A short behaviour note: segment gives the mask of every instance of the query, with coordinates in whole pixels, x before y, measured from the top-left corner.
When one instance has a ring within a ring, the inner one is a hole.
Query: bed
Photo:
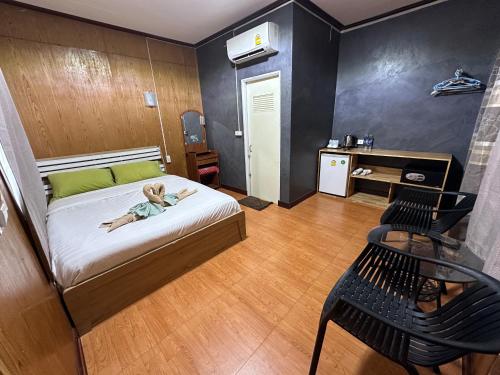
[[[83,193],[54,201],[49,204],[47,218],[51,271],[75,326],[80,334],[87,332],[96,324],[147,294],[241,240],[246,236],[244,215],[235,199],[225,194],[179,176],[166,175],[160,177]],[[47,196],[51,195],[51,187],[46,177],[56,171],[72,171],[80,169],[102,167],[142,160],[162,160],[159,147],[144,148],[51,159],[42,159],[37,162]],[[129,224],[110,233],[99,227],[99,223],[121,216],[132,206],[146,199],[142,193],[142,185],[159,182],[166,186],[167,192],[176,192],[183,188],[197,189],[197,193],[169,208],[162,214]]]

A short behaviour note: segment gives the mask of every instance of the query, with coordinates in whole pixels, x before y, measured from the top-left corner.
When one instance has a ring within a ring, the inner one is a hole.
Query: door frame
[[[279,106],[279,129],[278,127],[279,134],[278,163],[279,174],[278,183],[278,201],[280,198],[281,174],[281,71],[278,70],[256,76],[245,78],[241,80],[242,107],[243,127],[245,166],[246,187],[248,195],[251,195],[250,171],[249,156],[249,144],[250,134],[248,121],[247,100],[247,86],[251,83],[267,79],[278,78],[279,82],[278,88]]]

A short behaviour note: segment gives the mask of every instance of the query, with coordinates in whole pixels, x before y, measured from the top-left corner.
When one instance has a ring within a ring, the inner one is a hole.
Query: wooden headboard
[[[68,172],[93,168],[107,168],[113,165],[129,163],[133,162],[150,160],[155,161],[159,161],[161,170],[165,171],[165,167],[163,161],[160,149],[158,146],[147,147],[112,151],[88,154],[84,154],[53,158],[37,159],[37,166],[41,176],[46,195],[49,196],[52,194],[52,189],[47,177],[50,174],[61,172]]]

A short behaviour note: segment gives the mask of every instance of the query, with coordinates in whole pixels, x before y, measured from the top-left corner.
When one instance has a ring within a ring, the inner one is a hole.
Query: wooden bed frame
[[[66,289],[58,286],[73,322],[80,335],[89,331],[98,323],[108,318],[125,307],[147,295],[158,288],[209,259],[224,250],[246,238],[245,216],[243,210],[228,217],[150,251]],[[159,147],[149,147],[137,149],[124,150],[94,154],[80,155],[63,158],[39,159],[37,163],[47,196],[51,196],[51,187],[46,177],[51,173],[92,168],[107,167],[116,164],[145,160],[162,160]]]

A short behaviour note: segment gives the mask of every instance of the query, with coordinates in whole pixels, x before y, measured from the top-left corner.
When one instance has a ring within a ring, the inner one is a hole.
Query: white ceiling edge
[[[418,11],[422,9],[430,7],[449,1],[450,0],[438,0],[431,3],[425,4],[403,11],[374,20],[373,21],[364,23],[360,25],[349,28],[344,29],[339,33],[345,33],[356,30],[362,28],[370,26],[377,23],[383,22],[390,19],[396,18],[400,16]]]
[[[333,25],[328,21],[323,18],[312,11],[305,7],[295,0],[290,0],[285,3],[263,14],[249,20],[243,24],[237,26],[232,29],[228,30],[229,31],[233,30],[233,31],[253,22],[258,19],[274,12],[283,7],[293,3],[299,6],[306,11],[323,22],[327,24],[333,28],[333,29],[342,34],[375,24],[381,22],[420,10],[429,7],[443,3],[450,0],[439,0],[403,11],[369,22],[350,28],[340,30]],[[199,48],[216,39],[223,35],[217,35],[215,34],[209,39],[205,41],[199,45],[195,45],[195,48]]]
[[[310,0],[310,1],[345,25],[350,25],[380,16],[385,14],[412,6],[416,6],[422,0]]]
[[[237,30],[245,26],[254,22],[259,19],[276,11],[292,3],[297,5],[310,14],[331,27],[333,29],[338,32],[341,32],[337,27],[333,25],[328,21],[323,18],[304,6],[295,0],[290,0],[268,11],[249,20],[242,24],[239,24],[233,28],[230,29],[226,32]],[[213,35],[213,37],[209,36],[208,38],[210,38],[199,45],[195,45],[196,49],[222,36],[223,34],[219,35],[218,36],[219,32]]]
[[[298,6],[310,14],[328,25],[337,32],[344,33],[352,31],[394,18],[445,2],[449,0],[440,0],[414,7],[410,9],[403,11],[365,23],[353,27],[340,30],[322,17],[304,6],[295,0],[290,0],[272,9],[230,29],[228,31],[233,31],[243,27],[256,20],[272,13],[292,3]],[[221,36],[222,35],[217,35],[225,28],[222,28],[208,36],[199,40],[196,42],[191,42],[164,36],[152,34],[146,31],[129,28],[129,30],[144,34],[151,34],[149,38],[167,39],[171,39],[170,42],[176,44],[184,44],[191,45],[196,48],[200,47]],[[70,13],[47,7],[43,7],[48,10],[52,10],[57,12],[61,12],[63,17],[65,13],[71,16],[81,17],[83,22],[87,21],[103,22],[99,20],[90,18],[71,13]],[[20,2],[30,5],[40,6],[39,0],[20,0]],[[125,26],[109,24],[113,26],[128,28]],[[196,44],[206,39],[208,39],[199,45]],[[233,25],[238,23],[240,21],[236,21]]]
[[[17,0],[22,3],[81,18],[85,20],[97,22],[145,34],[149,34],[153,37],[168,39],[187,44],[195,44],[226,27],[239,21],[272,4],[274,0],[152,0],[145,1],[141,0]]]

